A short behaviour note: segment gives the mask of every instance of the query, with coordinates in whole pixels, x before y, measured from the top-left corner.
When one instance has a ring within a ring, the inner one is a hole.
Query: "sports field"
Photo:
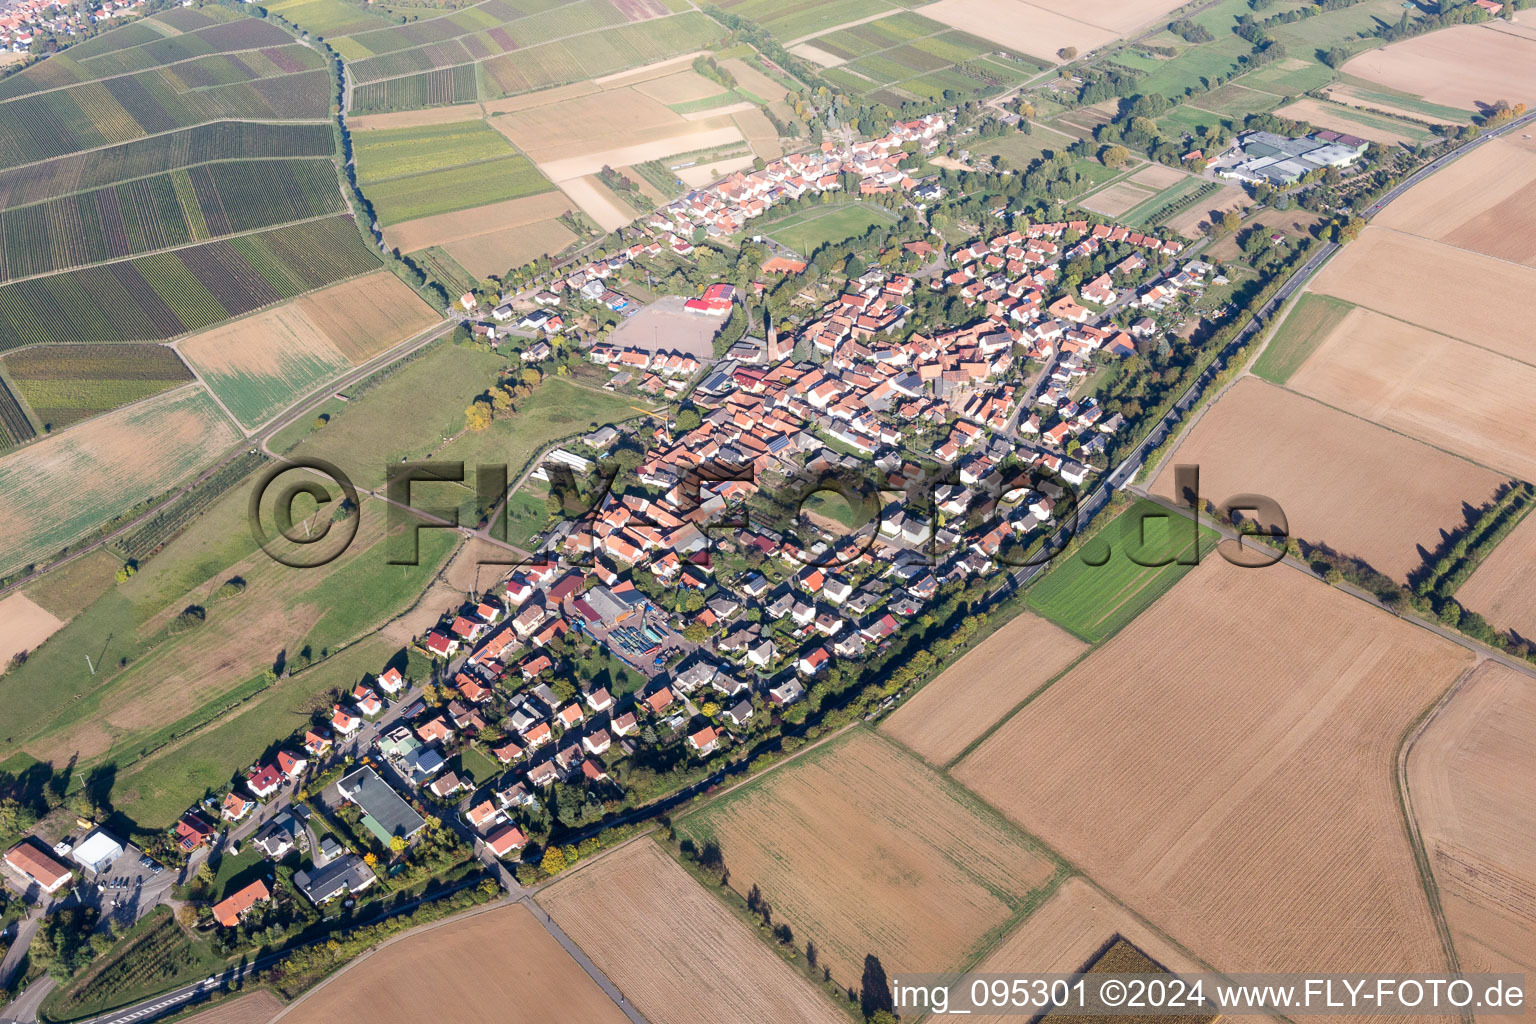
[[[880,207],[854,202],[826,208],[813,208],[795,213],[781,220],[764,226],[764,233],[801,254],[808,255],[824,244],[839,243],[862,234],[875,225],[893,223],[892,214]]]
[[[1195,523],[1142,499],[1125,510],[1095,536],[1058,561],[1029,592],[1027,606],[1092,644],[1100,642],[1124,627],[1188,572],[1192,563],[1200,553],[1209,554],[1217,536],[1209,527],[1200,526],[1197,539]]]

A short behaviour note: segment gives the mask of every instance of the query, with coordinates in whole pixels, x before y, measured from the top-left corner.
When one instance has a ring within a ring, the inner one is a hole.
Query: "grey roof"
[[[358,805],[364,813],[364,824],[386,845],[393,836],[409,839],[425,826],[424,819],[369,767],[365,766],[338,781],[338,788],[342,795]]]
[[[323,868],[296,872],[293,877],[294,883],[312,903],[319,904],[343,893],[356,893],[366,888],[376,880],[376,876],[360,857],[350,853],[332,861]]]

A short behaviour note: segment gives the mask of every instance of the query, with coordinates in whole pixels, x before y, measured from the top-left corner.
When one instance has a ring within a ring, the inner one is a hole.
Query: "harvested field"
[[[711,98],[724,91],[724,87],[690,69],[635,84],[634,91],[663,104],[681,104]]]
[[[1119,182],[1078,201],[1078,206],[1113,217],[1118,216],[1146,201],[1153,196],[1154,192],[1126,182]]]
[[[1290,387],[1320,401],[1522,479],[1536,478],[1536,367],[1359,307],[1346,315],[1318,349],[1290,379]]]
[[[477,277],[484,278],[505,273],[511,268],[518,267],[543,255],[553,255],[560,252],[577,240],[577,236],[559,220],[549,219],[498,230],[446,244],[442,246],[454,260]],[[564,193],[555,193],[564,199]]]
[[[1118,935],[1128,940],[1170,970],[1196,973],[1204,968],[1080,877],[1067,878],[1057,891],[999,944],[974,970],[979,973],[1073,973],[1081,970]],[[1018,1016],[973,1015],[970,1020],[987,1024],[1018,1024]]]
[[[881,725],[881,730],[932,763],[941,766],[953,760],[986,731],[1088,649],[1086,644],[1044,619],[1024,611],[917,692]]]
[[[781,116],[790,110],[783,102],[783,96],[788,90],[781,84],[742,58],[734,58],[723,62],[722,66],[735,77],[739,87],[758,99],[768,102]]]
[[[376,114],[349,116],[346,123],[350,130],[360,132],[401,128],[422,127],[482,119],[480,104],[460,104],[460,105]]]
[[[541,170],[558,183],[586,174],[594,174],[604,165],[616,167],[664,159],[678,155],[744,142],[741,132],[727,117],[696,121],[688,121],[678,117],[678,128],[659,133],[660,137],[615,148],[588,152],[583,155],[557,160],[541,166]]]
[[[760,937],[648,839],[641,838],[562,879],[539,896],[549,913],[653,1024],[745,1024],[762,1020],[818,1024],[846,1024],[847,1017],[766,947]]]
[[[232,412],[245,426],[256,426],[349,365],[345,355],[297,304],[290,303],[186,339],[177,348]]]
[[[751,167],[754,160],[753,153],[747,153],[740,156],[720,159],[712,159],[694,166],[680,169],[675,172],[679,178],[692,188],[702,188],[728,175]]]
[[[428,1020],[476,1021],[493,1024],[625,1024],[627,1018],[524,906],[510,906],[447,922],[384,947],[352,965],[295,1003],[283,1024],[329,1024],[339,1019]],[[487,957],[493,958],[495,970],[487,970]]]
[[[1536,292],[1536,270],[1373,225],[1365,230],[1357,240],[1344,248],[1310,287],[1314,289],[1526,362],[1536,363],[1536,339],[1525,327],[1530,295]],[[1476,296],[1476,301],[1447,301],[1447,296]]]
[[[823,67],[836,67],[845,62],[844,58],[837,56],[808,43],[801,43],[790,48],[790,52]]]
[[[1275,111],[1276,116],[1304,121],[1319,127],[1354,135],[1367,140],[1389,145],[1417,141],[1410,135],[1389,130],[1350,116],[1336,107],[1312,98],[1304,98]]]
[[[784,153],[777,131],[761,109],[754,105],[746,109],[732,114],[732,120],[752,146],[754,155],[770,162],[779,158]]]
[[[1231,210],[1243,211],[1254,205],[1243,189],[1235,185],[1223,184],[1218,191],[1207,196],[1187,209],[1171,217],[1159,225],[1160,230],[1177,232],[1188,237],[1197,237],[1202,224]]]
[[[593,175],[559,181],[559,187],[573,203],[581,208],[604,231],[613,231],[630,223],[637,215],[635,211],[625,204]]]
[[[1472,575],[1456,592],[1456,598],[1466,609],[1480,613],[1499,630],[1512,630],[1526,638],[1536,638],[1536,593],[1530,585],[1531,566],[1536,565],[1536,517],[1528,515],[1485,559]]]
[[[435,245],[447,245],[517,227],[521,227],[556,218],[572,208],[571,200],[561,192],[553,191],[467,210],[421,218],[384,229],[385,237],[390,246],[405,252],[412,252]]]
[[[352,365],[359,365],[391,347],[420,333],[441,320],[412,289],[390,271],[383,270],[300,298],[295,304],[325,335]]]
[[[1423,120],[1430,123],[1449,124],[1468,123],[1470,115],[1455,108],[1432,104],[1406,96],[1398,97],[1388,93],[1381,93],[1362,85],[1358,86],[1347,83],[1335,83],[1322,89],[1328,99],[1365,111],[1384,115]]]
[[[1536,689],[1530,676],[1491,661],[1483,663],[1415,741],[1406,762],[1409,793],[1463,971],[1536,973],[1536,786],[1536,748],[1529,740],[1536,732]]]
[[[492,118],[490,122],[556,180],[573,175],[565,163],[595,152],[666,140],[671,136],[695,132],[697,123],[689,122],[658,101],[640,93],[639,88],[612,90],[534,107]],[[592,165],[582,164],[576,173],[595,173],[605,161],[614,167],[637,160],[604,161]],[[651,159],[704,146],[700,144],[671,149],[644,158]]]
[[[1459,25],[1400,41],[1356,56],[1343,65],[1341,72],[1444,105],[1470,110],[1499,101],[1536,103],[1536,40],[1496,30],[1485,25]]]
[[[1168,188],[1180,183],[1188,177],[1183,171],[1157,163],[1150,163],[1129,177],[1128,181],[1157,190]]]
[[[941,0],[923,8],[923,16],[1043,60],[1059,60],[1055,52],[1064,47],[1076,47],[1082,54],[1113,41],[1119,33],[1049,9],[1019,0]]]
[[[211,1008],[198,1012],[185,1020],[185,1024],[265,1024],[283,1010],[285,1004],[268,989],[261,989],[225,1000]]]
[[[1034,6],[1111,30],[1117,35],[1127,35],[1132,30],[1157,20],[1170,11],[1183,5],[1176,0],[1032,0]]]
[[[1471,653],[1290,568],[1239,569],[1218,558],[1207,560],[1152,608],[1009,721],[955,769],[954,776],[1043,838],[1109,891],[1214,967],[1226,971],[1433,971],[1446,967],[1397,804],[1394,769],[1403,731],[1469,667]]]
[[[1272,497],[1284,509],[1291,535],[1361,559],[1383,573],[1401,581],[1424,561],[1420,549],[1431,552],[1441,543],[1442,531],[1461,525],[1463,504],[1482,505],[1504,480],[1503,476],[1252,377],[1238,381],[1190,430],[1153,483],[1154,492],[1172,498],[1174,463],[1195,464],[1200,467],[1202,495],[1216,501],[1229,495],[1258,493]]]
[[[1425,180],[1383,211],[1378,224],[1500,259],[1536,267],[1536,152],[1501,139],[1485,145]]]
[[[743,893],[756,884],[774,908],[776,920],[790,924],[799,940],[813,939],[837,983],[855,985],[867,953],[877,952],[888,972],[957,970],[989,935],[1028,906],[1031,893],[1050,881],[1054,867],[1044,854],[963,791],[888,740],[868,730],[860,729],[724,796],[678,822],[678,830],[698,843],[718,842],[734,889]]]
[[[646,306],[632,317],[625,320],[614,330],[611,340],[615,345],[652,351],[659,350],[685,352],[703,360],[713,357],[713,339],[723,324],[722,319],[695,315],[684,310],[683,305],[686,299],[680,296],[666,296]]]
[[[15,655],[33,650],[64,625],[64,621],[33,602],[25,594],[18,592],[0,600],[0,673],[4,672]]]
[[[0,576],[44,558],[105,521],[170,488],[202,468],[240,437],[203,389],[188,387],[109,413],[32,444],[0,459]]]

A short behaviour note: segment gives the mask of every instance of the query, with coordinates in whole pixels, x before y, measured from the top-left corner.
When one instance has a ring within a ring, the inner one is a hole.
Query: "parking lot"
[[[129,924],[152,909],[175,881],[178,873],[147,858],[137,847],[130,845],[109,867],[94,878],[82,871],[78,880],[63,901],[64,905],[78,904],[97,907],[104,918],[112,917]]]

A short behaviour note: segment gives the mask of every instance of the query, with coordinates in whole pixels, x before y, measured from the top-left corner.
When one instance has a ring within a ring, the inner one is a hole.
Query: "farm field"
[[[65,624],[62,620],[34,602],[24,593],[16,592],[0,600],[0,673],[10,666],[11,660],[15,655],[31,651]]]
[[[1031,134],[1015,131],[995,138],[976,141],[969,147],[972,154],[984,156],[1001,155],[1016,169],[1026,168],[1034,160],[1040,158],[1047,152],[1064,152],[1075,140],[1042,124],[1033,124]]]
[[[0,375],[0,451],[32,439],[38,432],[38,427],[33,422],[26,409],[9,384]]]
[[[815,207],[794,213],[780,220],[763,225],[764,233],[801,254],[808,255],[824,244],[839,243],[862,234],[875,225],[891,223],[893,215],[881,207],[854,202],[829,207]]]
[[[395,1014],[479,1021],[496,1024],[624,1024],[626,1017],[524,906],[509,906],[457,919],[451,923],[394,943],[337,975],[295,1003],[284,1020],[290,1024],[317,1024],[356,1014],[391,1016]],[[494,971],[484,970],[487,950],[495,950],[499,967]]]
[[[1150,199],[1156,193],[1127,182],[1118,182],[1078,200],[1078,206],[1113,217],[1123,214]]]
[[[384,229],[386,241],[394,248],[413,253],[433,246],[454,247],[472,255],[482,248],[505,247],[514,253],[537,247],[540,239],[560,240],[559,230],[564,230],[574,240],[574,235],[557,220],[574,206],[564,192],[552,191],[528,197],[480,206],[475,209],[420,218]],[[495,267],[498,274],[516,263]]]
[[[1277,116],[1307,122],[1315,126],[1353,135],[1386,145],[1423,142],[1431,138],[1432,134],[1421,126],[1376,113],[1359,110],[1310,98],[1304,98],[1275,111]]]
[[[1401,581],[1423,562],[1419,547],[1431,552],[1439,545],[1442,533],[1461,524],[1464,505],[1481,506],[1505,479],[1498,474],[1253,377],[1240,380],[1188,431],[1151,486],[1153,492],[1171,498],[1174,463],[1200,465],[1202,497],[1257,493],[1272,497],[1286,513],[1290,535],[1362,559],[1379,571]]]
[[[1290,387],[1324,403],[1521,479],[1536,478],[1536,413],[1530,400],[1536,393],[1536,367],[1362,308],[1351,311],[1291,378]],[[1478,416],[1464,416],[1466,409],[1479,409]]]
[[[578,240],[569,227],[555,219],[543,219],[520,225],[503,228],[491,232],[444,244],[445,252],[472,274],[480,278],[503,274],[511,268],[520,266],[541,256],[559,254]],[[567,197],[561,192],[548,193],[556,204],[564,205]]]
[[[163,340],[200,330],[308,291],[380,268],[378,256],[367,247],[349,215],[286,226],[115,263],[0,286],[0,351],[37,343],[82,343]]]
[[[1536,563],[1536,519],[1528,515],[1485,559],[1472,575],[1456,592],[1456,600],[1468,610],[1480,613],[1498,629],[1514,631],[1525,638],[1536,636],[1536,600],[1530,586],[1530,567]]]
[[[880,726],[882,731],[934,765],[943,766],[958,757],[967,747],[1087,650],[1085,644],[1041,617],[1023,611],[912,696]]]
[[[1433,971],[1446,966],[1399,811],[1394,773],[1398,746],[1408,725],[1474,664],[1471,653],[1286,566],[1245,570],[1211,558],[1161,601],[1006,723],[953,771],[955,776],[1041,838],[1124,902],[1220,971]]]
[[[1527,839],[1536,827],[1536,793],[1521,781],[1536,775],[1536,754],[1527,739],[1536,725],[1536,698],[1527,675],[1490,661],[1482,664],[1416,739],[1406,760],[1409,793],[1463,971],[1536,972],[1536,853]]]
[[[1431,103],[1468,110],[1503,99],[1511,103],[1536,103],[1536,40],[1501,31],[1487,24],[1456,26],[1407,39],[1358,55],[1342,65],[1342,72],[1393,90],[1409,93]]]
[[[58,345],[11,352],[0,359],[5,372],[45,430],[59,431],[80,421],[150,397],[195,379],[173,350],[158,345]]]
[[[1207,527],[1201,527],[1197,542],[1193,525],[1151,501],[1138,500],[1090,540],[1080,544],[1067,556],[1059,559],[1028,593],[1027,604],[1031,609],[1090,643],[1098,643],[1126,626],[1192,568],[1179,560],[1197,560],[1212,550],[1217,534]],[[1158,563],[1171,559],[1168,564],[1145,566],[1138,562]]]
[[[1114,40],[1120,34],[1114,30],[1080,20],[1061,11],[1019,0],[940,0],[923,8],[923,15],[954,28],[985,38],[1016,51],[1047,60],[1061,60],[1056,54],[1062,47],[1074,47],[1084,54]]]
[[[1253,367],[1255,375],[1276,384],[1285,384],[1335,330],[1357,307],[1344,301],[1313,293],[1303,293],[1292,307],[1269,340]]]
[[[103,522],[170,488],[203,467],[240,438],[202,389],[187,389],[102,416],[64,434],[47,438],[0,460],[0,575],[46,558]]]
[[[653,1024],[744,1024],[765,1019],[822,1024],[843,1024],[845,1015],[764,945],[761,938],[650,840],[642,837],[559,880],[538,898],[550,915]],[[732,983],[719,984],[728,975]]]
[[[877,733],[859,728],[840,741],[809,751],[792,763],[722,797],[676,822],[678,831],[700,845],[712,840],[720,845],[732,888],[741,893],[758,885],[780,921],[790,924],[798,938],[814,940],[836,983],[856,984],[867,953],[877,950],[887,972],[957,970],[1038,897],[1053,877],[1054,865],[1042,851],[946,779]]]
[[[284,1003],[268,989],[261,989],[227,999],[214,1006],[187,1017],[188,1024],[261,1024],[265,1024],[283,1010]]]
[[[1522,326],[1526,296],[1536,287],[1536,270],[1394,230],[1368,227],[1357,241],[1344,248],[1312,285],[1313,289],[1525,362],[1536,362],[1536,346]],[[1446,304],[1447,296],[1477,295],[1476,303]]]
[[[178,342],[178,348],[240,422],[249,428],[259,425],[326,380],[439,322],[434,314],[413,291],[388,270],[374,273]]]
[[[9,171],[0,176],[0,209],[21,206],[87,190],[101,188],[138,177],[169,172],[219,160],[333,157],[336,145],[330,125],[323,123],[272,124],[257,122],[220,121],[84,153],[72,154]]]
[[[207,164],[0,211],[0,281],[25,278],[341,212],[344,207],[334,163],[328,158],[237,161]]]
[[[1389,228],[1536,269],[1536,151],[1502,139],[1488,143],[1419,184],[1382,212],[1376,223],[1383,228]]]
[[[554,187],[502,134],[482,121],[464,121],[438,125],[360,131],[354,135],[360,189],[375,209],[381,228],[414,219],[530,196]]]

